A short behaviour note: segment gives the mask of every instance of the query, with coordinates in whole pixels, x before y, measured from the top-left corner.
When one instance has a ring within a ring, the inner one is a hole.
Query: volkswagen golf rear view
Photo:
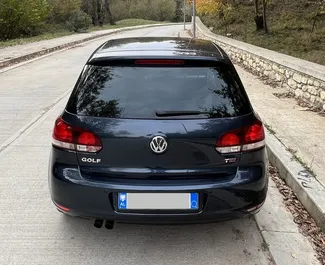
[[[235,68],[223,50],[210,41],[181,38],[130,38],[111,40],[100,46],[90,57],[80,75],[65,108],[55,122],[49,170],[49,184],[51,197],[58,210],[69,215],[98,220],[99,224],[105,220],[112,225],[113,221],[144,223],[193,223],[222,220],[256,213],[265,201],[268,185],[264,129],[261,121],[253,109]]]

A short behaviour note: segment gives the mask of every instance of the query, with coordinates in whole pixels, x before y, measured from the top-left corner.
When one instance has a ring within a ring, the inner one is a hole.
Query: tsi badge
[[[234,163],[238,160],[235,158],[225,158],[225,163],[227,164]]]
[[[81,160],[82,162],[95,163],[96,163],[96,164],[101,162],[101,159],[90,158],[82,157]]]

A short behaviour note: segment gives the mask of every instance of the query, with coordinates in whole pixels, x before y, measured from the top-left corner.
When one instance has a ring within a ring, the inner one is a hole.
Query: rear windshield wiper
[[[162,117],[179,116],[184,116],[195,115],[208,114],[212,114],[213,113],[209,112],[186,110],[182,110],[180,111],[157,111],[155,112],[157,117]]]

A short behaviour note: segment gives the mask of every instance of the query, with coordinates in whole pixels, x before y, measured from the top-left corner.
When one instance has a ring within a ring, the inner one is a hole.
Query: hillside
[[[253,0],[233,0],[229,2],[234,6],[227,18],[227,25],[217,14],[201,15],[202,21],[209,27],[213,27],[214,33],[222,35],[230,33],[233,38],[259,46],[307,60],[321,64],[325,64],[325,15],[323,14],[317,17],[316,24],[313,33],[312,30],[315,16],[319,7],[319,0],[310,1],[306,0],[275,0],[269,1],[267,8],[267,13],[269,30],[269,34],[266,34],[262,31],[257,33],[254,20],[255,12]]]

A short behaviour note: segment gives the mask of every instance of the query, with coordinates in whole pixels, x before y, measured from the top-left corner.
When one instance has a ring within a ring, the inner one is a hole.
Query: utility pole
[[[193,38],[196,38],[196,0],[193,0]]]
[[[184,0],[183,8],[184,22],[184,30],[186,30],[186,0]]]

